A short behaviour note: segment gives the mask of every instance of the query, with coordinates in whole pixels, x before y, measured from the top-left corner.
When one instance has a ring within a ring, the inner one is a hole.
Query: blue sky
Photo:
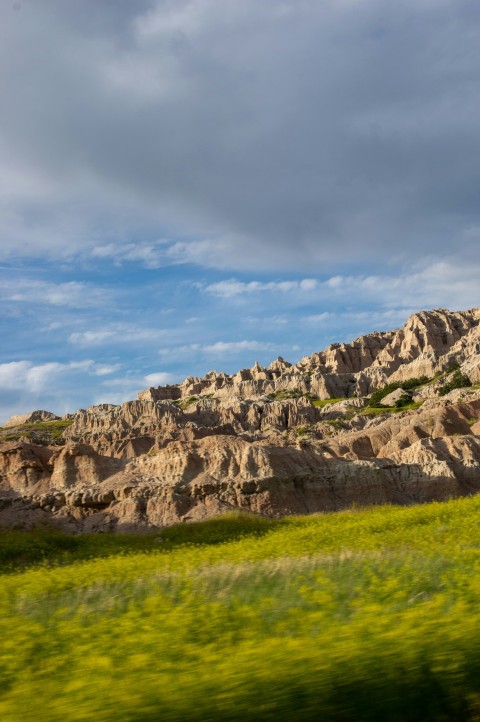
[[[0,0],[0,300],[1,304],[0,419],[41,407],[61,413],[104,401],[119,403],[145,387],[203,374],[211,369],[231,371],[282,355],[292,362],[335,341],[349,340],[362,333],[399,327],[413,311],[440,306],[458,310],[479,305],[480,235],[480,8],[477,2],[410,0],[394,5],[386,0],[170,0],[142,0],[136,3],[53,0],[8,2]]]

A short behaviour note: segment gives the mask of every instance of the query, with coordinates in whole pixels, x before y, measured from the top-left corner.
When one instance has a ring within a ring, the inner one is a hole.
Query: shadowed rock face
[[[187,378],[182,384],[140,392],[138,399],[119,406],[106,404],[79,411],[63,434],[63,445],[47,446],[22,440],[22,423],[11,423],[8,430],[19,438],[0,445],[0,526],[25,527],[46,523],[74,530],[141,529],[201,519],[235,508],[272,516],[330,510],[388,502],[406,504],[475,493],[480,490],[480,388],[459,388],[441,397],[438,392],[453,364],[458,364],[474,385],[479,380],[480,339],[478,310],[455,314],[442,310],[413,315],[401,330],[364,336],[350,344],[335,344],[293,366],[280,357],[267,368],[255,365],[234,375],[211,373],[202,379]],[[361,396],[384,383],[444,374],[414,391],[419,408],[370,416],[361,411],[368,401]],[[312,398],[348,397],[342,401],[313,405]]]

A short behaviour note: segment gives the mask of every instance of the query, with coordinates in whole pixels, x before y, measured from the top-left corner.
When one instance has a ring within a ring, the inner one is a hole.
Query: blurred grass
[[[216,544],[248,536],[258,536],[264,534],[274,525],[283,522],[245,513],[235,512],[207,520],[203,523],[187,525],[180,524],[162,529],[161,533],[157,530],[145,533],[117,534],[69,534],[50,529],[42,529],[31,531],[0,531],[0,573],[13,573],[33,565],[53,566],[122,554],[168,550],[187,544]]]
[[[352,720],[399,721],[480,719],[480,496],[408,508],[385,507],[272,521],[237,514],[200,524],[178,526],[147,535],[70,537],[60,542],[64,535],[30,536],[43,539],[42,565],[0,577],[0,719],[4,722],[91,721],[151,722],[158,720]],[[23,548],[21,563],[25,565],[25,534],[19,534],[18,551]]]

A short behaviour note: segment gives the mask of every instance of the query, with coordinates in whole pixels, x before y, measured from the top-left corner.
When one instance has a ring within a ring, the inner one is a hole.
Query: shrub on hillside
[[[447,394],[454,389],[468,387],[472,385],[470,380],[466,374],[462,373],[460,369],[457,369],[448,379],[446,383],[439,388],[439,393],[442,397]]]
[[[404,389],[406,391],[412,390],[428,382],[429,378],[426,376],[422,376],[418,378],[413,378],[400,382],[392,382],[381,388],[375,390],[371,395],[369,403],[369,407],[378,408],[382,407],[381,400],[392,392],[400,388]],[[406,400],[407,394],[398,401],[402,402],[398,406],[403,406],[411,402],[411,396],[408,397],[408,401]]]
[[[402,408],[412,403],[412,395],[408,392],[404,394],[395,402],[395,408]]]

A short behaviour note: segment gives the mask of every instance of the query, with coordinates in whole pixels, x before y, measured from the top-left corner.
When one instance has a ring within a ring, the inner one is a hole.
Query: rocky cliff
[[[89,408],[62,420],[47,411],[10,419],[0,433],[0,525],[24,527],[46,523],[76,530],[99,530],[145,528],[204,518],[234,508],[275,516],[389,502],[405,504],[474,493],[480,488],[480,309],[454,313],[442,309],[414,314],[400,330],[366,335],[348,344],[335,344],[293,365],[280,357],[266,368],[258,364],[233,374],[211,372],[202,378],[187,377],[181,384],[148,389],[139,393],[137,399],[118,406],[106,404]]]

